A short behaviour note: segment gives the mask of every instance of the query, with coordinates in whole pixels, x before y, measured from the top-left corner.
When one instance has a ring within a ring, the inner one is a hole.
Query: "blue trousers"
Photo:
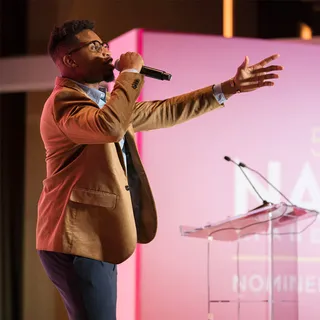
[[[117,269],[116,265],[82,257],[60,253],[45,251],[38,251],[41,262],[48,276],[58,290],[64,302],[70,320],[116,320],[117,283]]]

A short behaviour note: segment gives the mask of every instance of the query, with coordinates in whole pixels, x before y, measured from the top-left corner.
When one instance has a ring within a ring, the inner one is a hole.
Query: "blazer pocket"
[[[94,190],[82,188],[74,188],[71,192],[70,196],[70,200],[74,202],[91,205],[104,207],[110,209],[114,209],[116,206],[117,199],[117,195],[115,194],[103,191]]]

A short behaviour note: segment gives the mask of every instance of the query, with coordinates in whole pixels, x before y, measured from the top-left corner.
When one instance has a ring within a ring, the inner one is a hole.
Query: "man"
[[[132,255],[137,243],[149,243],[155,237],[157,226],[156,210],[149,184],[138,154],[134,138],[134,132],[173,126],[224,106],[224,102],[237,92],[248,92],[261,87],[273,85],[272,79],[279,78],[275,71],[283,69],[279,66],[265,66],[279,56],[274,55],[253,66],[248,66],[248,58],[241,64],[234,77],[222,83],[162,101],[136,102],[144,81],[143,76],[139,73],[143,65],[143,59],[138,53],[130,52],[121,55],[118,67],[120,73],[110,94],[99,90],[99,83],[114,81],[112,58],[108,47],[93,30],[95,26],[90,21],[77,20],[67,22],[52,32],[49,44],[49,52],[62,77],[57,77],[54,89],[44,106],[40,126],[41,134],[46,150],[47,173],[38,205],[37,238],[37,249],[42,263],[49,277],[62,295],[70,320],[116,320],[116,304],[117,264],[122,263]]]

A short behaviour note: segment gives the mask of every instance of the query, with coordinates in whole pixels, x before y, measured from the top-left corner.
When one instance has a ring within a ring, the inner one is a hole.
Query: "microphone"
[[[262,197],[255,187],[254,186],[250,179],[249,179],[247,175],[244,171],[242,167],[244,166],[237,163],[229,157],[227,156],[224,157],[225,160],[233,163],[238,167],[239,167],[242,172],[253,189],[260,199],[262,200],[263,204],[261,207],[265,206],[271,203],[269,203],[269,202],[262,198]],[[260,208],[259,206],[258,208],[252,209],[254,210]]]
[[[147,66],[143,66],[141,69],[140,74],[142,74],[148,77],[153,78],[159,80],[163,80],[170,81],[172,76],[172,75],[164,71],[153,68]],[[117,59],[114,64],[116,70],[120,71],[118,68],[119,60],[121,59]]]
[[[256,173],[257,174],[265,181],[275,190],[285,199],[293,206],[295,205],[278,189],[268,180],[259,172],[256,170],[251,168],[244,164],[245,163],[240,162],[239,165],[239,167],[243,167],[248,169]]]

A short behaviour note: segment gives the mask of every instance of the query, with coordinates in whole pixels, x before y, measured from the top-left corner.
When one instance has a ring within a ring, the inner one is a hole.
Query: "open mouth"
[[[112,58],[104,60],[104,64],[111,66],[114,68],[114,67],[113,63],[112,65],[113,59]]]

